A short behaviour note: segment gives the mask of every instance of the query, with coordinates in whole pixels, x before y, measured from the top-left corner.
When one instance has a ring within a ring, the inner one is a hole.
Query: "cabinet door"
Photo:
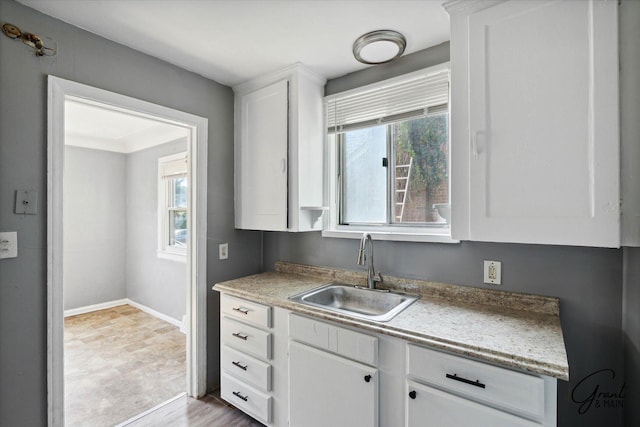
[[[348,427],[374,427],[378,425],[378,370],[323,351],[292,342],[289,350],[290,414],[289,425],[311,427],[341,426]]]
[[[469,400],[464,399],[420,384],[409,382],[407,393],[407,427],[423,427],[427,426],[440,427],[450,426],[463,427],[533,427],[541,425],[530,421]]]
[[[288,81],[284,80],[238,97],[240,116],[235,124],[240,127],[239,137],[236,141],[235,161],[236,173],[236,228],[281,231],[287,230],[287,217],[288,200],[287,187],[288,119]]]
[[[470,15],[468,21],[469,126],[467,135],[458,134],[453,144],[462,143],[469,152],[469,238],[473,240],[617,247],[620,241],[619,220],[619,173],[617,1],[508,1]]]

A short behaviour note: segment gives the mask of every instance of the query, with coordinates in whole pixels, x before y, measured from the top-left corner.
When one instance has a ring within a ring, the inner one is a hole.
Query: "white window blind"
[[[432,71],[427,70],[402,80],[392,79],[380,84],[375,84],[368,87],[333,95],[326,97],[327,125],[330,133],[337,133],[352,129],[366,127],[403,120],[412,117],[416,117],[447,110],[449,99],[449,65],[433,67]]]

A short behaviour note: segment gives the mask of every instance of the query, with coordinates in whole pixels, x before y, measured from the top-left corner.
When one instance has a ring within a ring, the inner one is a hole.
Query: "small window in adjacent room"
[[[336,237],[349,237],[367,231],[377,234],[379,238],[394,240],[450,241],[449,174],[449,64],[442,65],[363,87],[326,97],[329,147],[330,206],[329,219],[322,235]]]
[[[178,154],[159,158],[158,163],[158,195],[159,217],[158,256],[165,258],[184,260],[186,255],[188,228],[187,215],[188,201],[187,153]]]

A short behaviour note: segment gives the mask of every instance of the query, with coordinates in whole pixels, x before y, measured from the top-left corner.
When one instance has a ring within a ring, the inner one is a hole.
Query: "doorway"
[[[183,177],[189,182],[187,204],[179,215],[189,226],[189,232],[181,228],[175,229],[176,221],[169,228],[172,235],[163,251],[165,256],[179,256],[182,249],[186,268],[186,312],[183,323],[186,334],[186,391],[189,396],[200,397],[206,392],[206,341],[206,190],[207,120],[193,115],[111,92],[50,76],[49,80],[48,137],[48,349],[48,374],[49,426],[64,426],[64,284],[65,272],[63,236],[65,226],[63,201],[65,169],[65,125],[69,120],[65,106],[74,103],[108,110],[112,113],[129,114],[165,127],[161,134],[166,134],[169,128],[184,133],[186,167]]]

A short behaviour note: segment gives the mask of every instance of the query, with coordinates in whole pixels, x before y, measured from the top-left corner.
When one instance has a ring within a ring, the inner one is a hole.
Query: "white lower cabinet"
[[[427,427],[509,427],[556,426],[557,384],[554,378],[522,372],[408,343],[401,339],[300,315],[278,307],[271,307],[221,294],[221,397],[269,427],[378,427],[414,426]]]
[[[224,344],[221,348],[221,367],[225,370],[232,372],[234,376],[247,383],[267,392],[271,390],[271,365],[239,351],[234,350]]]
[[[543,426],[552,427],[556,425],[556,379],[516,371],[411,344],[407,344],[407,357],[406,426],[470,426],[477,427],[524,426]]]
[[[314,319],[290,313],[289,318],[289,410],[291,426],[318,427],[330,426],[361,427],[377,427],[379,411],[378,405],[379,379],[377,366],[378,360],[378,337],[338,326]]]
[[[271,420],[272,404],[272,399],[270,395],[261,392],[239,380],[236,379],[225,373],[221,375],[221,397],[255,418],[268,424]]]
[[[461,427],[530,427],[541,426],[539,424],[498,410],[433,388],[409,381],[407,386],[406,423],[407,427],[448,427],[452,426]]]
[[[289,352],[290,410],[290,426],[321,427],[331,426],[336,427],[374,427],[378,425],[378,369],[292,341]]]
[[[282,311],[259,303],[221,294],[221,341],[220,345],[221,389],[221,397],[249,415],[268,426],[286,426],[288,393],[287,378],[287,320]]]

